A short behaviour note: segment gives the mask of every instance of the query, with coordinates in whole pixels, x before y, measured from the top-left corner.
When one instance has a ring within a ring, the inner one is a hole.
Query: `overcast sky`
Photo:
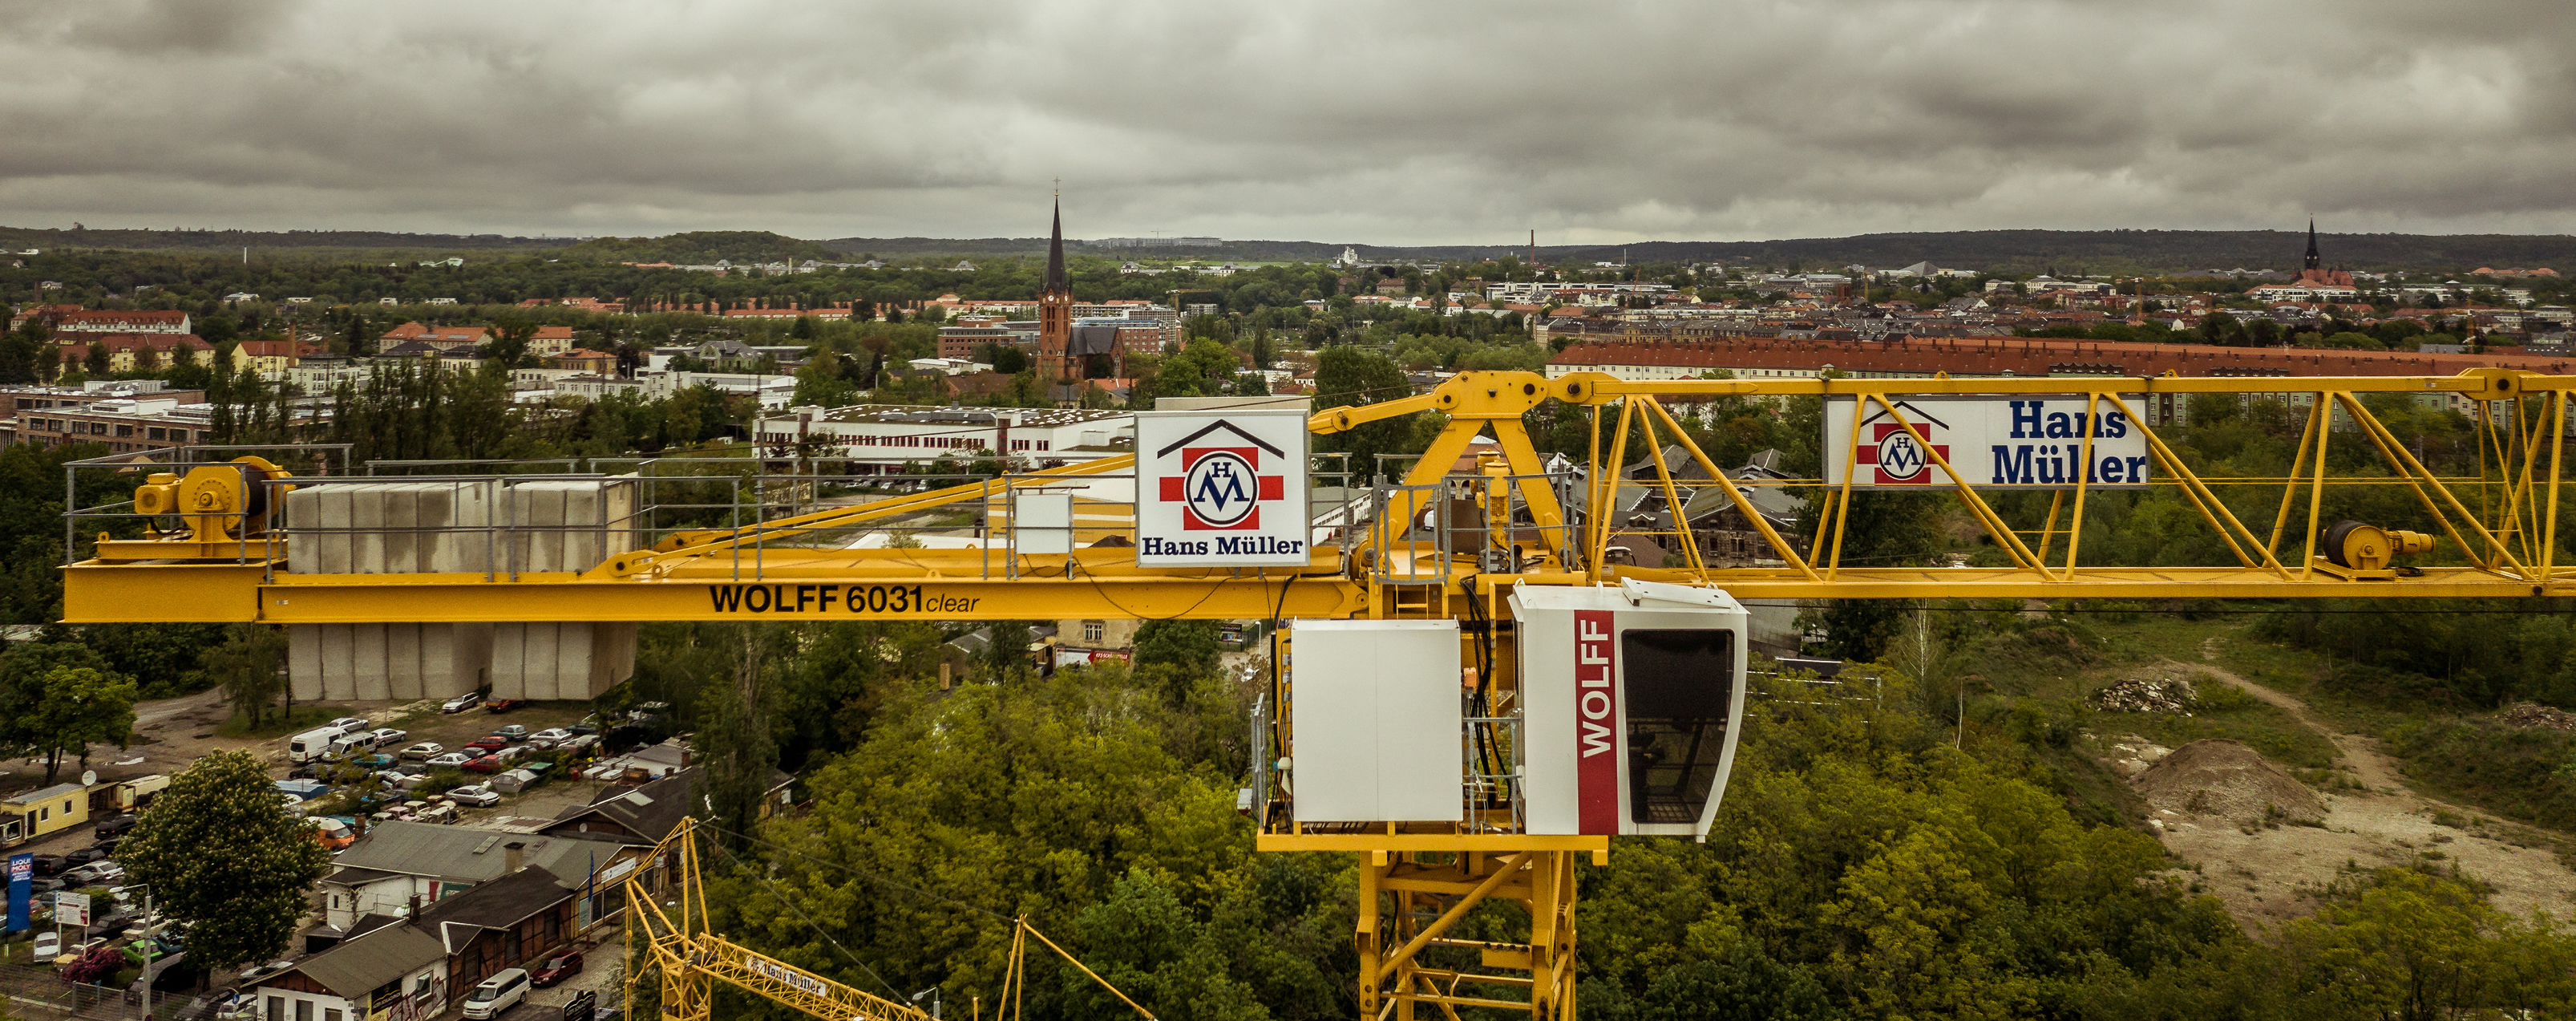
[[[1043,234],[1051,178],[1063,178],[1068,234],[1080,237],[1169,233],[1384,244],[1551,243],[1810,237],[1880,231],[2004,228],[2294,228],[2312,213],[2328,231],[2568,233],[2576,224],[2576,48],[2562,2],[2429,4],[2416,0],[1520,3],[782,2],[0,0],[0,224],[16,226],[319,228],[570,234],[761,228],[803,237]]]

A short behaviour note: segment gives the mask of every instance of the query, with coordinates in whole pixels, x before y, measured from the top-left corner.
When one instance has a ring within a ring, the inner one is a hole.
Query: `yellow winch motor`
[[[2381,571],[2389,568],[2395,556],[2428,552],[2433,546],[2433,537],[2423,533],[2386,529],[2357,521],[2345,520],[2330,526],[2322,537],[2322,554],[2334,565],[2357,571]]]
[[[262,458],[250,455],[230,461],[193,467],[184,477],[171,473],[155,473],[135,491],[134,512],[155,517],[179,516],[185,520],[184,530],[199,542],[256,535],[266,531],[273,504],[270,480],[287,478],[289,472]]]

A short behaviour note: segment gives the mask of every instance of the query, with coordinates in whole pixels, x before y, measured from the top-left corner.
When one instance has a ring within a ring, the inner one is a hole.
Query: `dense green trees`
[[[119,849],[118,858],[136,882],[151,886],[159,908],[188,926],[187,945],[191,958],[210,968],[227,968],[280,955],[306,913],[309,892],[330,866],[331,857],[302,818],[287,814],[261,760],[246,751],[218,751],[201,758],[161,792]]]

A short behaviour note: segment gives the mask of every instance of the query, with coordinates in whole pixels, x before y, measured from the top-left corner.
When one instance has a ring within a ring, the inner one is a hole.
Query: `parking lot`
[[[204,754],[223,749],[247,750],[269,764],[272,777],[283,780],[295,769],[287,754],[288,735],[226,736],[219,731],[232,710],[217,691],[137,705],[136,741],[130,749],[96,748],[87,764],[65,762],[56,782],[79,782],[84,768],[94,772],[97,783],[111,784],[153,774],[176,775]],[[299,704],[296,730],[307,729],[330,717],[364,717],[372,727],[400,729],[405,734],[382,749],[387,755],[426,740],[453,750],[511,724],[532,733],[572,725],[590,713],[588,703],[535,703],[499,715],[478,707],[454,713],[441,712],[438,702]],[[505,795],[494,805],[463,810],[455,824],[471,828],[525,816],[552,817],[567,808],[589,803],[606,785],[568,776],[552,777],[521,794]],[[606,957],[559,986],[533,991],[528,1002],[504,1016],[523,1021],[551,1021],[577,990],[597,989],[603,1006],[616,1006],[617,990],[605,987],[620,949],[614,927],[604,929]],[[97,844],[96,822],[117,814],[103,809],[91,821],[11,848],[10,852],[60,856],[82,854]],[[0,789],[33,789],[45,780],[41,760],[2,762]],[[29,941],[8,943],[0,960],[30,976],[53,971],[32,959]],[[17,1012],[61,1016],[66,1006],[14,997]],[[107,1002],[81,1005],[80,1016],[116,1016]],[[209,988],[231,985],[236,974],[210,975]],[[190,998],[182,993],[158,1013],[165,1017]],[[94,904],[94,917],[112,911],[112,901]],[[64,946],[79,944],[81,934],[67,931]],[[309,922],[319,922],[319,893]],[[468,772],[469,783],[491,778]]]

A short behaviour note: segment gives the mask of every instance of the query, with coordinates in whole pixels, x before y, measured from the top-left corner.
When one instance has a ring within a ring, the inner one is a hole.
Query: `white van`
[[[325,754],[335,758],[344,756],[354,752],[371,752],[377,748],[379,740],[375,732],[361,731],[342,736],[328,743]]]
[[[290,737],[287,743],[287,758],[289,762],[298,764],[323,759],[332,754],[331,745],[346,733],[341,728],[325,726]]]
[[[513,968],[496,974],[475,987],[466,999],[463,1009],[463,1016],[474,1021],[494,1018],[525,1000],[530,987],[530,975],[525,969]]]

